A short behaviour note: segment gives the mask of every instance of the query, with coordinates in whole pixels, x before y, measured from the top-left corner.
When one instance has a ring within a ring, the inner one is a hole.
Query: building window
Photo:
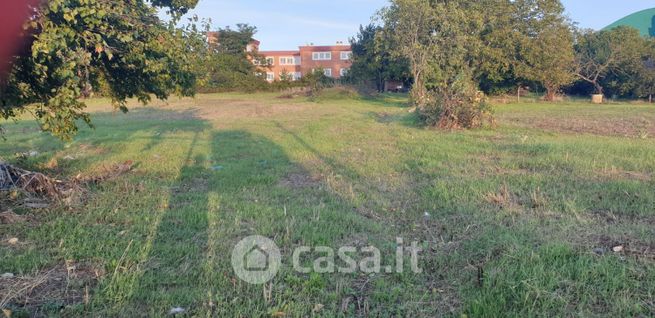
[[[342,77],[347,75],[349,71],[349,69],[347,68],[341,68],[340,71],[340,76]]]
[[[293,80],[300,80],[302,76],[302,73],[300,72],[294,72],[293,75]]]
[[[331,52],[313,52],[312,57],[313,60],[332,60],[332,56]]]
[[[272,65],[270,66],[274,65],[274,58],[272,57],[266,57],[266,61],[267,65]]]
[[[280,65],[297,65],[296,63],[296,59],[293,57],[280,57]]]
[[[351,60],[352,58],[352,52],[350,51],[346,51],[348,52],[341,52],[340,55],[340,59],[343,60]]]
[[[275,77],[275,73],[273,72],[267,72],[266,75],[266,80],[270,82],[274,81]]]
[[[298,56],[294,57],[295,66],[296,65],[301,65],[301,57],[299,56]]]
[[[323,70],[325,75],[325,76],[330,77],[332,77],[332,70],[331,68],[327,68]]]

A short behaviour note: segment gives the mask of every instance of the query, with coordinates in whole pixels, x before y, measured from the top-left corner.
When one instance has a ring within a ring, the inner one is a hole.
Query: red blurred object
[[[34,7],[38,4],[39,0],[1,0],[0,9],[0,79],[4,78],[11,65],[10,64],[12,58],[22,46],[24,42],[20,36],[23,24],[29,16],[30,12],[30,7]]]

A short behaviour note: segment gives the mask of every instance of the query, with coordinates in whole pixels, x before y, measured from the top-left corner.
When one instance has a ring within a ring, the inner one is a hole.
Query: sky
[[[200,0],[199,4],[191,14],[196,14],[200,18],[210,18],[214,28],[234,25],[238,23],[247,23],[258,27],[258,32],[254,37],[262,42],[259,50],[295,50],[298,46],[307,44],[326,45],[334,44],[338,41],[346,42],[357,33],[360,24],[369,24],[373,15],[388,3],[388,0]],[[562,0],[568,15],[572,20],[578,22],[580,27],[596,29],[600,29],[623,17],[640,10],[655,7],[653,0]]]

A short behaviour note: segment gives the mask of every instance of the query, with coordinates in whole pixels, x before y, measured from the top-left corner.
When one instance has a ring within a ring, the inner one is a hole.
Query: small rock
[[[324,305],[322,304],[315,304],[314,309],[313,307],[313,312],[316,313],[320,312],[324,307]]]
[[[620,252],[622,252],[624,249],[625,248],[621,245],[617,246],[616,246],[612,248],[613,251],[617,253]]]
[[[9,238],[8,243],[12,245],[16,245],[19,241],[19,239],[15,237],[10,239]]]
[[[174,315],[184,313],[185,311],[185,309],[180,307],[174,307],[176,308],[172,308],[169,312],[170,315]]]
[[[217,165],[219,166],[215,166],[211,167],[211,170],[216,171],[222,170],[223,168],[223,166]]]
[[[34,157],[40,154],[38,153],[40,152],[35,151],[31,151],[27,154],[31,157]]]
[[[594,247],[593,252],[598,255],[602,255],[606,253],[606,249],[604,248],[595,248]]]
[[[14,276],[14,274],[12,273],[5,273],[1,275],[0,274],[0,278],[13,278]]]

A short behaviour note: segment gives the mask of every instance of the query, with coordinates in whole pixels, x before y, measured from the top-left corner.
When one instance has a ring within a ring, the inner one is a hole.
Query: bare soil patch
[[[507,118],[510,123],[523,127],[530,128],[537,128],[548,131],[582,134],[590,134],[608,136],[616,136],[638,138],[655,138],[655,125],[653,119],[643,118],[564,118],[560,117],[554,118],[547,117],[533,118],[528,117],[522,118],[517,117]]]
[[[200,118],[209,120],[224,119],[236,119],[266,117],[304,111],[311,108],[306,104],[294,102],[289,104],[276,102],[268,103],[262,103],[262,101],[252,100],[227,100],[214,101],[214,105],[204,105],[201,103],[197,106],[203,106],[197,109],[197,114]]]
[[[289,174],[280,180],[279,185],[285,187],[292,189],[315,188],[319,187],[321,183],[322,177],[317,175],[311,175],[307,173],[298,172],[294,172]]]

